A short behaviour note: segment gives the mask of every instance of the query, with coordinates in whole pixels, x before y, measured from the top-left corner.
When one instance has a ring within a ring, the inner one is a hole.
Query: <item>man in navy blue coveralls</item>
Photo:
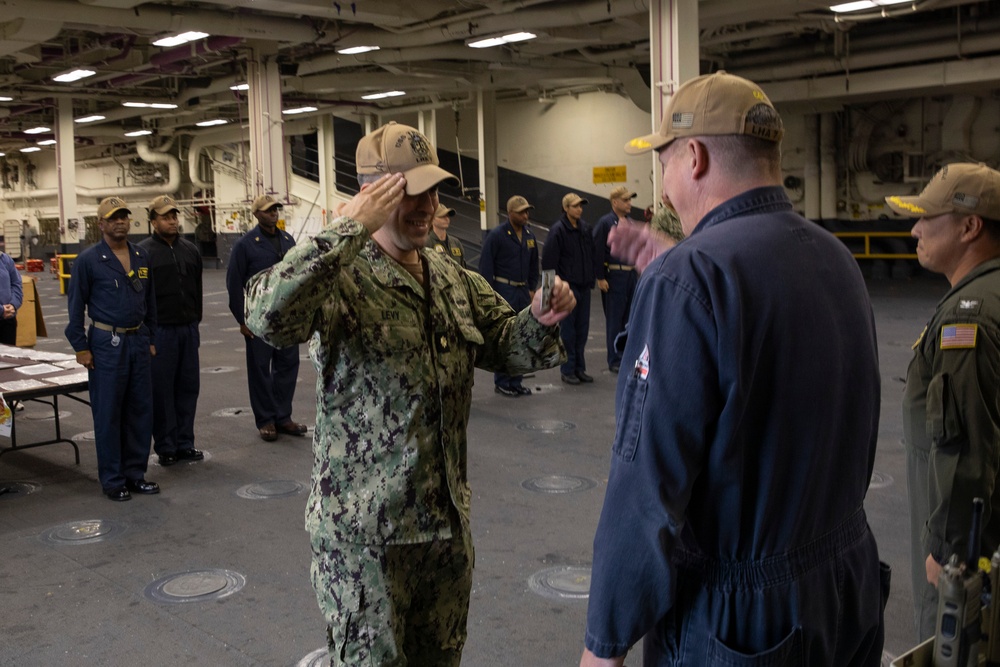
[[[554,224],[547,235],[542,254],[542,270],[555,270],[557,276],[570,285],[576,299],[576,308],[560,325],[560,334],[567,352],[567,362],[561,366],[561,380],[569,384],[576,384],[593,382],[593,377],[586,373],[585,347],[589,332],[591,292],[595,282],[593,240],[588,226],[582,218],[582,210],[587,201],[575,193],[567,193],[562,200],[563,215]]]
[[[878,666],[883,646],[883,608],[889,587],[863,507],[875,456],[880,404],[880,379],[873,316],[864,281],[851,254],[835,237],[795,213],[781,185],[781,119],[759,86],[721,71],[689,81],[675,92],[658,133],[632,140],[625,149],[632,153],[659,150],[665,201],[676,209],[688,238],[644,266],[641,240],[655,231],[621,224],[611,235],[611,251],[643,268],[626,336],[616,398],[617,426],[604,505],[596,534],[583,665],[622,665],[628,649],[642,637],[644,665],[727,666],[739,665]]]
[[[535,236],[528,226],[529,212],[534,208],[523,196],[512,196],[507,203],[508,221],[490,231],[484,241],[479,262],[479,272],[500,295],[518,312],[529,305],[540,282],[538,251]],[[496,373],[494,379],[496,392],[508,396],[515,397],[531,394],[531,390],[523,386],[522,377]]]
[[[69,320],[65,333],[81,365],[88,369],[90,400],[94,424],[99,479],[104,493],[114,501],[130,501],[131,493],[154,494],[159,492],[158,484],[144,480],[150,450],[152,411],[150,359],[155,352],[156,307],[147,254],[142,248],[127,242],[131,219],[127,203],[119,197],[108,197],[98,207],[98,219],[103,239],[85,250],[73,262],[68,293]],[[84,309],[92,321],[89,327],[85,326]]]
[[[250,277],[278,263],[295,244],[294,237],[276,227],[282,205],[270,195],[260,195],[252,204],[252,213],[260,223],[235,243],[231,252],[226,281],[229,295],[229,307],[240,326],[240,332],[245,338],[249,396],[260,438],[266,441],[275,441],[280,433],[301,436],[307,432],[307,427],[291,420],[292,405],[299,366],[299,346],[275,348],[260,340],[246,327],[244,311],[244,288]]]
[[[607,246],[608,233],[623,219],[627,219],[632,207],[632,200],[637,194],[622,186],[613,188],[609,196],[612,211],[598,219],[593,231],[596,281],[601,294],[606,323],[606,341],[608,368],[617,374],[621,361],[621,352],[615,348],[615,338],[625,329],[637,281],[637,273],[632,265],[611,254]]]

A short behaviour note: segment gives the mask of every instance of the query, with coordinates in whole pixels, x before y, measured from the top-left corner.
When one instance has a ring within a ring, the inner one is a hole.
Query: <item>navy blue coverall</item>
[[[489,283],[493,289],[505,299],[516,312],[530,306],[531,294],[539,287],[540,277],[538,251],[536,237],[527,226],[523,226],[520,241],[509,220],[488,232],[483,244],[479,261],[479,272]],[[495,386],[511,388],[520,387],[523,376],[512,376],[496,373],[494,377]]]
[[[95,368],[88,370],[90,400],[94,423],[99,480],[105,493],[125,485],[126,481],[144,480],[149,457],[152,416],[150,345],[155,344],[156,306],[147,253],[137,245],[128,242],[131,277],[127,276],[124,268],[106,242],[102,241],[84,250],[74,261],[68,291],[69,320],[65,334],[75,352],[91,351]],[[92,322],[89,328],[85,326],[85,309]],[[98,327],[111,327],[116,331],[109,331]]]
[[[598,658],[622,655],[642,637],[644,665],[742,665],[879,666],[883,642],[883,607],[888,588],[863,508],[875,456],[880,404],[880,380],[873,316],[866,288],[855,260],[839,240],[795,213],[781,186],[752,189],[712,209],[687,239],[652,262],[641,275],[626,338],[616,397],[617,426],[606,498],[596,534],[585,644]]]
[[[173,456],[179,451],[194,449],[194,424],[200,388],[200,372],[199,353],[200,341],[199,324],[202,318],[202,259],[196,245],[178,235],[171,246],[156,233],[139,244],[149,255],[157,306],[157,353],[151,363],[153,382],[153,448],[159,456]]]
[[[299,368],[299,347],[274,348],[255,337],[246,339],[246,354],[249,396],[257,427],[273,424],[277,425],[290,421],[295,387]],[[238,323],[244,326],[244,288],[250,277],[276,264],[295,243],[294,238],[284,230],[276,229],[278,248],[272,236],[265,233],[258,224],[234,244],[231,252],[226,281],[229,298],[229,308]]]
[[[562,375],[571,376],[586,370],[585,347],[589,333],[591,294],[595,281],[593,240],[589,229],[582,217],[573,228],[565,213],[552,226],[545,242],[542,254],[542,270],[554,269],[559,277],[570,286],[576,299],[576,307],[560,324],[560,334],[567,352],[567,362],[561,366]]]
[[[618,224],[618,216],[613,211],[599,218],[593,230],[594,246],[594,262],[596,279],[608,281],[608,291],[600,293],[606,322],[606,343],[608,367],[614,369],[621,364],[621,352],[615,348],[615,339],[626,327],[632,302],[638,279],[637,273],[634,267],[611,255],[607,242],[608,235],[611,229]]]

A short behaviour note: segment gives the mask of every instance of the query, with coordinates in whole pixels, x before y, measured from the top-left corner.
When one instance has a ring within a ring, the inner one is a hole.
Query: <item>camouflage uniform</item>
[[[409,545],[460,538],[471,567],[470,494],[467,478],[467,431],[475,367],[514,375],[556,366],[566,357],[556,327],[541,326],[527,308],[516,314],[480,275],[462,269],[438,252],[422,250],[429,278],[427,290],[375,244],[361,222],[342,217],[308,243],[298,245],[277,265],[251,279],[247,288],[246,325],[268,343],[280,347],[307,341],[318,379],[313,481],[306,512],[306,527],[312,537],[314,552],[314,586],[333,633],[350,606],[330,597],[345,593],[343,583],[364,577],[343,558],[345,570],[338,575],[331,562],[343,545]],[[440,582],[453,574],[425,566],[416,579],[435,571]],[[463,640],[471,576],[465,584],[462,625]],[[378,601],[365,599],[366,611],[378,607]]]

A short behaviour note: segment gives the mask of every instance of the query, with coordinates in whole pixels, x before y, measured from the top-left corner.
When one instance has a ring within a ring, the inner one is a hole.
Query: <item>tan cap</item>
[[[749,118],[752,108],[762,104],[773,109],[773,105],[758,85],[748,80],[720,70],[714,74],[704,75],[685,82],[673,95],[665,112],[658,132],[631,140],[624,146],[627,154],[639,154],[664,147],[677,138],[693,136],[748,135],[779,143],[783,135],[783,126],[775,110],[777,123],[773,125],[757,124]]]
[[[356,168],[358,174],[383,174],[402,173],[406,179],[406,195],[417,195],[427,191],[446,180],[458,185],[458,179],[440,167],[435,149],[424,135],[414,128],[393,121],[362,137],[358,144],[356,152]]]
[[[564,211],[571,206],[578,204],[586,204],[589,202],[587,200],[572,192],[565,195],[562,200],[562,207]]]
[[[524,196],[516,195],[509,198],[506,205],[506,209],[508,213],[515,212],[521,212],[536,208],[528,202]]]
[[[435,212],[434,217],[453,217],[456,215],[456,211],[454,209],[446,207],[444,204],[439,203],[438,207]]]
[[[958,163],[947,165],[939,170],[918,196],[890,196],[885,199],[890,208],[898,214],[910,217],[932,217],[946,213],[973,214],[995,221],[1000,221],[1000,173],[982,163]]]
[[[151,214],[164,215],[172,211],[180,211],[179,207],[174,199],[166,195],[161,195],[152,200],[147,207],[147,211]]]
[[[252,207],[252,212],[254,213],[263,211],[267,211],[276,206],[278,207],[282,207],[281,201],[276,200],[273,196],[266,194],[257,197],[254,201]]]
[[[116,212],[120,210],[124,210],[130,214],[131,212],[126,201],[119,197],[112,196],[104,199],[100,202],[98,209],[98,218],[103,220],[108,218]]]
[[[624,186],[617,186],[610,191],[609,199],[625,199],[629,200],[635,198],[637,193]]]

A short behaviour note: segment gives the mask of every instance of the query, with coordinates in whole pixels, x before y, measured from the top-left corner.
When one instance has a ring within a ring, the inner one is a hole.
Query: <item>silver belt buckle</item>
[[[117,332],[112,331],[112,335],[111,342],[112,347],[117,347],[120,343],[120,338],[117,333]]]

